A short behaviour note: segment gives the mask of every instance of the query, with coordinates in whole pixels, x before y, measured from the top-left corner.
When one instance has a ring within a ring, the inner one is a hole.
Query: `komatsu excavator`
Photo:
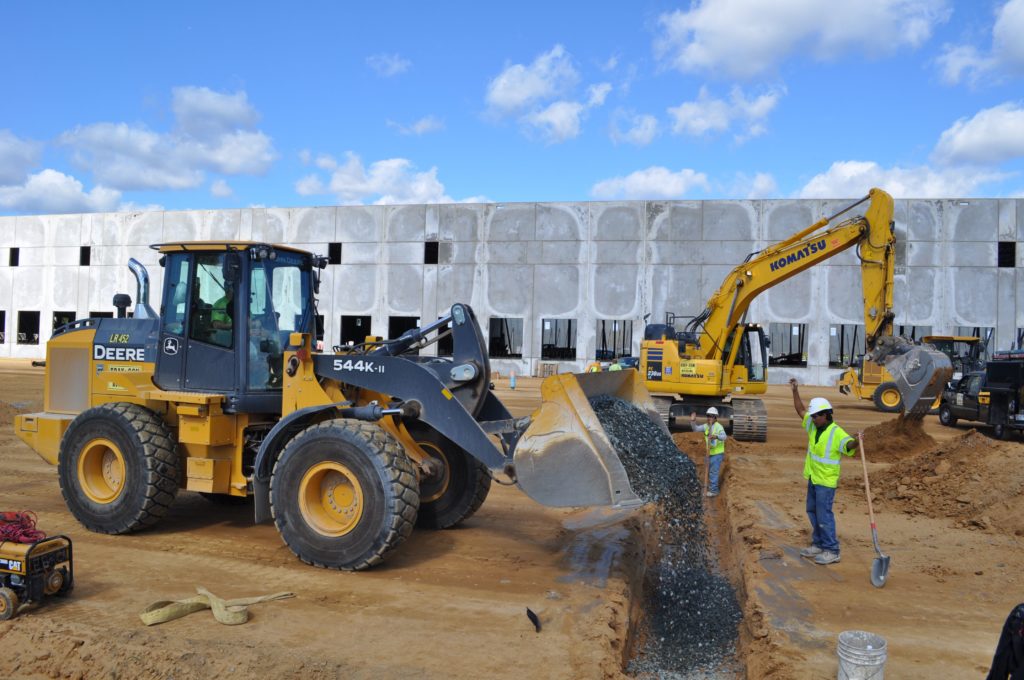
[[[447,529],[472,515],[485,500],[494,474],[505,475],[536,501],[553,506],[640,506],[621,461],[590,405],[590,398],[609,394],[635,404],[660,426],[661,420],[635,371],[553,376],[542,384],[542,404],[529,418],[513,418],[492,391],[486,343],[471,307],[456,303],[442,319],[397,337],[319,353],[313,350],[319,272],[327,260],[294,248],[253,242],[168,243],[157,246],[165,273],[160,314],[149,307],[149,273],[137,260],[128,263],[138,282],[134,316],[127,318],[129,295],[115,295],[118,318],[80,319],[57,329],[47,347],[43,412],[17,416],[15,433],[58,471],[61,492],[71,513],[88,529],[113,535],[151,527],[165,515],[179,489],[197,491],[215,500],[253,501],[256,522],[273,519],[285,543],[302,561],[324,567],[357,571],[377,564],[419,525]],[[451,359],[415,356],[415,351],[450,334],[454,353]]]
[[[767,389],[767,345],[761,325],[745,322],[750,302],[764,291],[854,246],[861,264],[867,358],[883,364],[895,382],[908,417],[923,418],[953,372],[949,358],[938,350],[892,334],[893,318],[894,246],[893,199],[887,192],[874,187],[867,196],[831,216],[822,219],[781,242],[753,254],[733,270],[708,301],[705,309],[686,323],[685,330],[677,333],[672,323],[647,325],[641,347],[640,372],[666,422],[716,406],[723,421],[729,421],[736,440],[765,441],[767,436],[767,412],[759,396]],[[867,201],[865,215],[852,217],[830,227],[832,221]]]

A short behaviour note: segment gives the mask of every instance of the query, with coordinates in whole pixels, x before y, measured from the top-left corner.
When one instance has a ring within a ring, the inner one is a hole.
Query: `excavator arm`
[[[687,345],[687,354],[704,359],[728,361],[723,351],[754,299],[764,291],[852,247],[856,248],[861,265],[866,347],[870,358],[885,362],[900,390],[908,415],[919,417],[926,412],[952,372],[951,364],[944,354],[892,335],[895,240],[893,224],[894,203],[892,197],[881,189],[873,188],[867,196],[829,217],[824,218],[786,239],[751,255],[728,275],[720,288],[711,296],[704,311],[689,322],[686,329],[692,338],[699,336],[699,343]],[[870,203],[864,215],[850,218],[826,229],[837,218],[866,202]]]

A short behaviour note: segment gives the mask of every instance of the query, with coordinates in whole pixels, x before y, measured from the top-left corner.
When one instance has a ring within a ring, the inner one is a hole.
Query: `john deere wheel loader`
[[[128,295],[115,296],[118,318],[78,320],[57,330],[47,346],[44,412],[18,416],[16,434],[58,469],[61,492],[74,517],[92,531],[121,535],[150,527],[163,517],[181,488],[217,498],[254,500],[256,522],[273,519],[286,544],[306,563],[354,571],[376,565],[411,533],[414,524],[436,528],[451,527],[473,514],[484,503],[494,473],[505,473],[536,501],[552,506],[639,505],[622,465],[587,400],[609,393],[637,404],[657,423],[659,418],[636,372],[552,376],[542,384],[543,405],[529,418],[513,419],[491,390],[486,344],[472,309],[457,303],[441,320],[393,339],[376,341],[326,354],[313,352],[315,296],[324,259],[290,247],[244,242],[159,244],[165,275],[160,315],[148,305],[149,274],[135,259],[128,264],[139,282],[134,318],[126,318]],[[454,344],[452,359],[420,357],[408,353],[450,333]]]
[[[761,325],[745,321],[752,300],[769,288],[854,246],[861,264],[867,359],[884,364],[893,378],[908,417],[921,419],[941,392],[953,371],[949,358],[941,352],[892,334],[895,243],[892,196],[876,187],[863,199],[748,257],[730,273],[701,313],[688,321],[684,331],[677,332],[672,324],[648,324],[641,347],[640,371],[661,412],[667,421],[715,406],[737,440],[765,441],[767,437],[767,412],[759,396],[767,389],[767,345]],[[864,215],[853,217],[829,228],[831,221],[865,202],[870,202]]]

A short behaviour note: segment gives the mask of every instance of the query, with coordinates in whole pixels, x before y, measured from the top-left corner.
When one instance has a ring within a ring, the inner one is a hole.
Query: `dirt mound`
[[[885,501],[887,507],[911,514],[953,518],[960,525],[1024,536],[1024,443],[994,441],[972,429],[946,443],[897,462],[883,472],[876,472],[871,475],[872,490]]]
[[[934,448],[936,444],[935,440],[925,432],[922,420],[905,420],[901,415],[895,418],[873,426],[864,430],[865,457],[871,462],[896,462],[916,455]]]

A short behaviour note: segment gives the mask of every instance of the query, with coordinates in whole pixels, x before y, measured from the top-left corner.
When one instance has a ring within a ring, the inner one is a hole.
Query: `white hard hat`
[[[718,417],[719,413],[716,407],[711,407],[706,410],[706,415],[710,416],[714,416]]]
[[[811,399],[808,411],[808,415],[813,415],[822,411],[828,410],[832,410],[832,405],[824,398],[816,397]]]

